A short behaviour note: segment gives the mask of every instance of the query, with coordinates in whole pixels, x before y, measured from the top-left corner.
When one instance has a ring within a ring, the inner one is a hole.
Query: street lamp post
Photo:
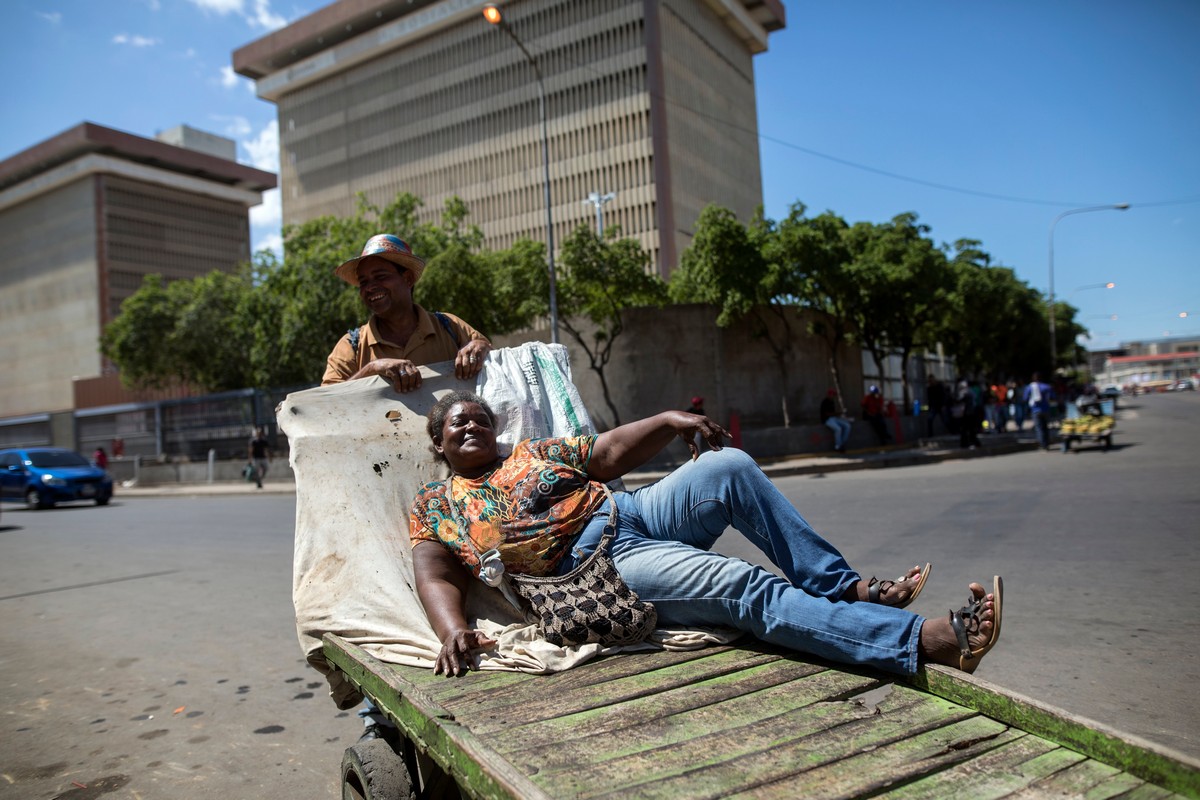
[[[484,17],[491,24],[499,27],[512,39],[534,70],[539,92],[539,112],[541,128],[548,255],[549,295],[549,307],[552,343],[559,344],[559,333],[556,288],[556,277],[549,163],[548,148],[548,135],[546,109],[546,95],[542,75],[536,59],[529,52],[504,19],[499,8],[494,5],[487,5],[483,10]]]
[[[1054,289],[1054,234],[1056,226],[1061,219],[1067,216],[1080,213],[1109,210],[1127,210],[1130,206],[1129,202],[1116,204],[1086,207],[1072,209],[1062,212],[1053,219],[1049,229],[1049,302],[1048,311],[1050,342],[1050,365],[1052,376],[1056,368],[1057,356],[1056,320]]]
[[[617,197],[615,192],[610,192],[602,195],[597,192],[590,192],[586,200],[581,201],[585,204],[590,203],[595,206],[597,222],[597,235],[599,239],[603,240],[603,233],[604,229],[603,218],[603,206]]]

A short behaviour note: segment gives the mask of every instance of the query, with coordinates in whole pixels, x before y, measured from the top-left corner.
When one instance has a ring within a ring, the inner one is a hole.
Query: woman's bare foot
[[[982,658],[998,641],[1001,620],[1003,581],[996,575],[992,592],[987,592],[982,585],[974,582],[970,584],[971,600],[966,606],[942,619],[927,619],[922,626],[919,639],[919,655],[923,660],[957,668],[969,673],[974,672]],[[966,649],[962,648],[953,620],[957,616],[966,640]]]
[[[878,581],[873,577],[868,581],[857,581],[848,587],[842,598],[848,602],[871,602],[892,607],[903,608],[910,604],[922,590],[931,568],[927,563],[924,568],[916,565],[895,581],[888,580]],[[876,587],[875,597],[872,597],[872,591]]]

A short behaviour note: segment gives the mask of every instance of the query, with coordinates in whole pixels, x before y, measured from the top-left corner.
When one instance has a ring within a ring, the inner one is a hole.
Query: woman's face
[[[461,402],[453,404],[447,414],[441,432],[441,441],[434,444],[438,452],[444,455],[454,472],[465,477],[475,477],[488,469],[498,458],[496,435],[487,412],[477,403]]]

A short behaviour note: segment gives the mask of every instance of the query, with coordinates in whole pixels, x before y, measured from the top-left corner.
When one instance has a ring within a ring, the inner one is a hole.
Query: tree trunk
[[[585,352],[589,360],[589,366],[597,375],[601,384],[602,392],[606,404],[613,416],[613,428],[621,425],[619,414],[611,396],[604,369],[611,354],[612,338],[610,337],[602,351],[598,348],[595,352],[588,346],[582,334],[563,318],[560,323]]]
[[[903,408],[902,415],[911,415],[912,400],[908,374],[908,368],[912,350],[904,349],[901,354],[901,371],[902,393]]]

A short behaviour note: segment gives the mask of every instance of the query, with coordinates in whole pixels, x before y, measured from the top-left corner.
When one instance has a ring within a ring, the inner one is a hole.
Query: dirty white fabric
[[[361,701],[356,690],[326,664],[321,652],[321,636],[331,631],[383,661],[431,668],[441,647],[416,595],[408,533],[408,511],[417,490],[426,482],[446,477],[445,467],[431,457],[425,417],[438,398],[455,389],[476,389],[497,412],[502,449],[524,438],[591,433],[595,430],[571,379],[565,347],[532,342],[520,347],[491,351],[476,385],[455,379],[452,361],[422,367],[423,384],[419,391],[399,395],[380,377],[351,381],[290,394],[277,410],[277,422],[288,437],[297,490],[293,597],[300,643],[310,663],[328,677],[333,698],[342,709]],[[500,641],[497,650],[482,655],[480,668],[541,672],[564,670],[610,650],[594,645],[563,649],[543,640],[497,592],[473,581],[467,603],[468,621]],[[643,647],[696,648],[732,640],[733,631],[657,631]]]

